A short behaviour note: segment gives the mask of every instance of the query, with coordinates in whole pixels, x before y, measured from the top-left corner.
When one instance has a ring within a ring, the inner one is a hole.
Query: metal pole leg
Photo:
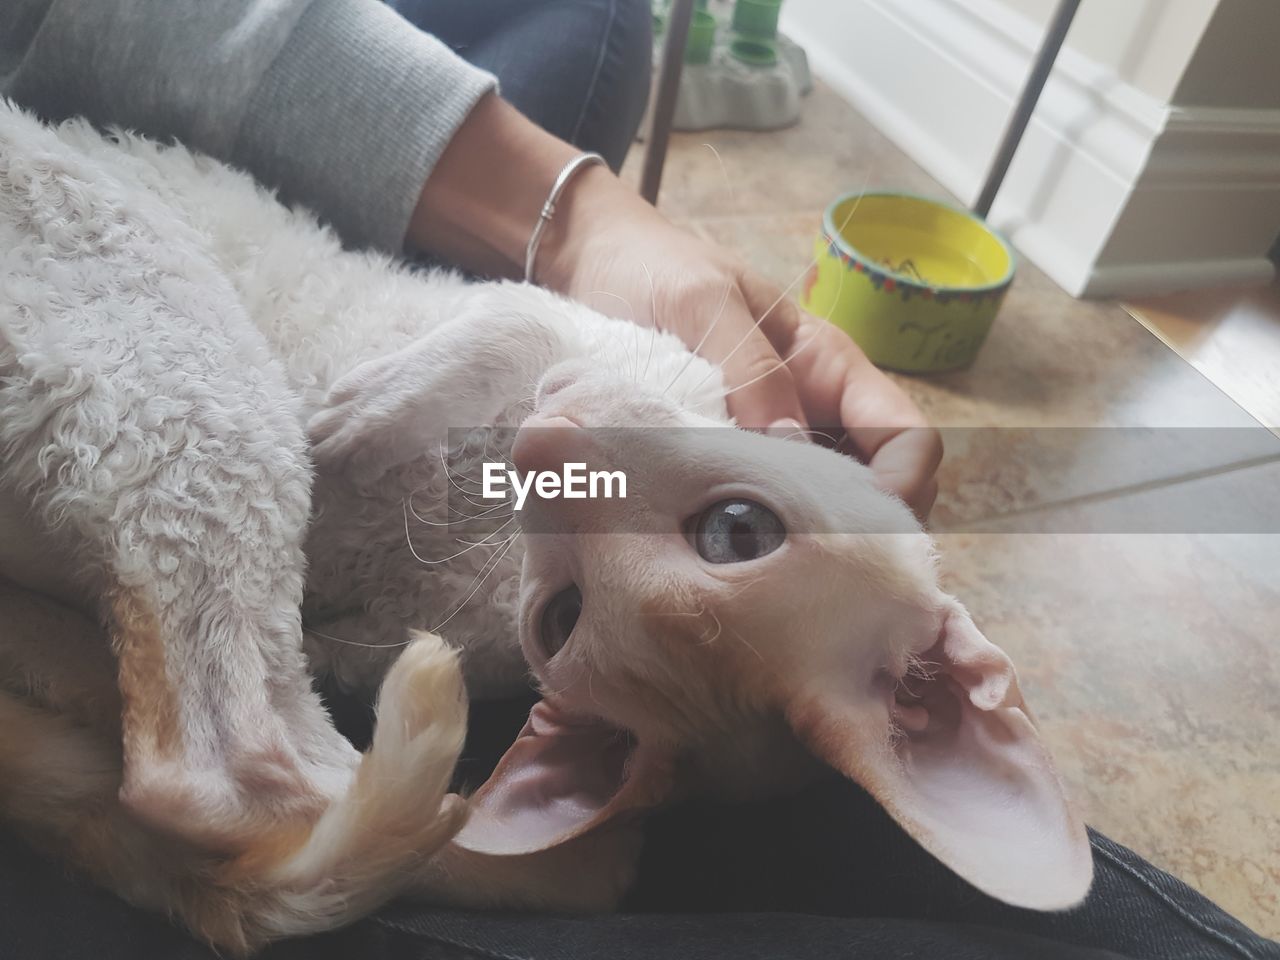
[[[1061,0],[1054,14],[1044,41],[1033,64],[1027,83],[1011,117],[985,183],[973,208],[975,214],[985,219],[1004,180],[1070,26],[1080,4],[1080,0]]]
[[[653,110],[641,178],[641,194],[649,202],[656,205],[677,97],[687,38],[696,0],[673,0],[667,25]]]

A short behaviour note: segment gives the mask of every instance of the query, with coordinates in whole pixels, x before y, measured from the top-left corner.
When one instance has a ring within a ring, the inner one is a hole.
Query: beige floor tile
[[[802,121],[789,129],[767,133],[721,130],[672,135],[658,204],[667,215],[683,219],[754,216],[823,209],[839,192],[879,188],[939,193],[936,182],[902,155],[895,146],[828,88],[820,83],[805,100]],[[638,183],[644,144],[631,151],[623,178]]]
[[[1267,287],[1243,290],[1208,290],[1147,299],[1126,305],[1130,312],[1163,341],[1270,429],[1280,432],[1280,282]]]
[[[1280,470],[1280,439],[1260,426],[1241,428],[1035,428],[943,429],[947,455],[940,474],[942,493],[930,519],[934,530],[996,530],[1013,533],[1052,530],[1132,532],[1195,531],[1280,532]],[[1047,529],[1042,512],[1052,505],[1057,511]],[[1064,515],[1076,521],[1068,529],[1060,524]]]
[[[1204,892],[1261,933],[1280,937],[1280,712],[1276,704],[1280,667],[1274,648],[1280,604],[1280,536],[953,534],[939,538],[947,586],[963,598],[987,636],[1008,651],[1018,666],[1025,693],[1086,820]]]
[[[1172,482],[1142,484],[1124,490],[1014,508],[981,519],[944,510],[944,520],[934,526],[940,531],[1045,534],[1116,533],[1120,534],[1181,533],[1280,535],[1280,455],[1271,455],[1263,462],[1229,468]]]

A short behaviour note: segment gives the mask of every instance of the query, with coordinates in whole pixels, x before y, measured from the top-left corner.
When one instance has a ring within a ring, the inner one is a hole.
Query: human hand
[[[535,281],[612,315],[671,331],[726,372],[729,410],[743,426],[795,431],[810,423],[843,431],[857,456],[869,463],[883,487],[903,498],[924,519],[936,495],[935,471],[941,456],[941,440],[912,402],[841,331],[805,314],[726,251],[673,225],[607,170],[597,166],[580,171],[569,184],[544,235],[535,265]],[[578,150],[538,128],[494,95],[474,108],[429,177],[409,227],[408,243],[472,270],[494,276],[520,277],[528,238],[552,182]]]
[[[556,227],[557,244],[540,264],[537,278],[552,288],[614,316],[673,332],[705,358],[722,365],[728,387],[726,399],[730,412],[742,426],[795,433],[809,423],[843,432],[854,454],[870,465],[881,487],[902,498],[923,521],[937,496],[936,471],[942,455],[941,437],[902,390],[872,363],[846,334],[825,321],[803,312],[777,288],[756,276],[731,254],[673,225],[632,193],[606,203],[606,195],[592,192],[589,180],[613,179],[603,171],[587,171],[573,207]]]

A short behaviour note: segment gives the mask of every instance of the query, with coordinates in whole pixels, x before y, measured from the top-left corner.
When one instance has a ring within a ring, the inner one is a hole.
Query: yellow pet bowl
[[[966,366],[976,357],[1014,276],[1014,256],[1009,246],[977,217],[933,200],[907,194],[871,193],[844,195],[829,206],[824,214],[824,231],[816,243],[816,262],[805,281],[802,304],[812,314],[827,318],[846,331],[878,366],[909,372],[938,372]]]

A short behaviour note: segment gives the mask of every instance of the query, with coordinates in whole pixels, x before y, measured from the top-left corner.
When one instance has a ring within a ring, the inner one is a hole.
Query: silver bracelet
[[[583,168],[597,164],[605,165],[606,161],[600,154],[593,152],[585,152],[570,160],[559,173],[540,212],[538,220],[534,227],[526,248],[524,278],[525,282],[534,283],[534,265],[539,246],[546,228],[554,216],[557,203],[570,180]]]

